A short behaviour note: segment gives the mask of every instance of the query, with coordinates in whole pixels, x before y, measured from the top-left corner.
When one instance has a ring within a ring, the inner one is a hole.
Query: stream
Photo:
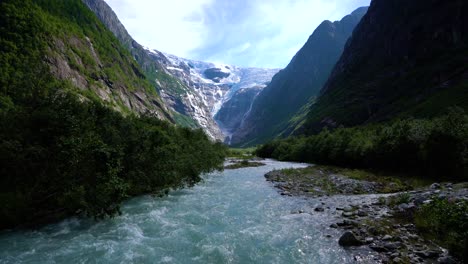
[[[214,172],[203,176],[203,181],[192,188],[183,189],[170,192],[168,196],[161,198],[146,196],[131,199],[122,205],[122,216],[97,222],[90,220],[73,218],[32,231],[3,231],[0,235],[0,263],[342,263],[355,263],[356,251],[349,251],[340,247],[337,242],[342,231],[330,228],[330,224],[337,220],[335,214],[324,212],[314,212],[313,208],[324,200],[281,196],[271,183],[267,182],[264,177],[265,173],[274,169],[304,167],[308,165],[265,160],[266,166]],[[327,198],[325,206],[353,201],[342,201],[348,198],[339,196]],[[294,213],[302,209],[306,213]]]

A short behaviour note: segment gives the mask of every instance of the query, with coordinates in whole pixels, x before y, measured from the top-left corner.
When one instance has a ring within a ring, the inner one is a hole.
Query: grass
[[[431,183],[427,181],[414,179],[410,177],[403,178],[402,176],[384,174],[363,170],[342,168],[333,166],[316,165],[305,168],[293,169],[284,169],[280,172],[286,177],[285,181],[300,181],[305,184],[311,184],[320,188],[328,194],[337,194],[339,191],[333,182],[329,177],[331,175],[338,175],[357,180],[381,183],[381,187],[375,191],[379,193],[392,193],[410,190],[422,186],[426,186]],[[364,191],[357,186],[355,190],[354,194],[364,193]],[[309,192],[314,192],[314,190],[310,190]]]
[[[250,147],[252,148],[230,148],[227,156],[230,158],[234,158],[247,160],[252,158],[254,157],[255,147]]]
[[[324,171],[330,174],[330,173],[342,175],[352,179],[366,181],[381,183],[385,186],[382,191],[383,193],[387,193],[403,191],[425,186],[430,185],[432,181],[418,177],[408,175],[400,174],[390,174],[386,172],[366,170],[360,169],[352,169],[333,166],[317,165],[316,168]]]
[[[247,160],[242,160],[241,162],[237,162],[233,164],[225,166],[225,169],[236,169],[250,167],[258,167],[263,166],[266,164],[259,162],[251,162]]]

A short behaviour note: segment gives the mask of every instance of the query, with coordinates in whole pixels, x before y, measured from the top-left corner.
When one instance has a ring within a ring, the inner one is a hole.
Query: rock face
[[[468,2],[461,0],[447,1],[431,0],[397,1],[374,0],[365,16],[357,27],[322,91],[317,103],[310,110],[307,127],[310,133],[314,133],[325,126],[349,126],[389,119],[397,115],[402,116],[428,117],[439,114],[448,107],[454,105],[465,107],[468,97],[466,84],[468,77],[468,17],[464,14],[468,13]]]
[[[131,38],[110,7],[102,0],[82,0],[100,19],[114,34],[131,53],[144,70],[146,75],[149,76],[155,88],[173,114],[175,120],[178,124],[195,128],[200,127],[214,140],[222,140],[226,137],[220,129],[214,118],[223,103],[228,101],[238,89],[260,86],[266,87],[265,83],[271,81],[272,76],[277,73],[279,69],[239,68],[234,66],[195,61],[181,58],[143,47]]]
[[[51,34],[47,53],[44,57],[49,66],[52,73],[57,79],[69,81],[76,89],[81,98],[99,98],[108,106],[122,113],[149,114],[164,120],[173,121],[171,113],[165,106],[161,99],[152,89],[151,85],[140,67],[113,36],[111,32],[102,25],[92,12],[91,13],[81,1],[75,1],[71,3],[76,9],[74,15],[86,18],[86,23],[82,23],[76,26],[83,28],[84,34],[76,34],[72,36],[63,30],[63,34]],[[74,23],[74,18],[70,18],[70,24]],[[113,47],[110,51],[105,45]]]
[[[366,12],[368,8],[359,8],[351,14],[336,22],[324,21],[312,34],[304,46],[294,57],[287,67],[274,76],[273,80],[258,96],[253,105],[250,113],[240,129],[234,133],[232,141],[234,145],[244,145],[247,141],[251,144],[260,143],[276,136],[287,129],[289,120],[310,100],[317,96],[342,52],[347,40],[362,17]]]
[[[219,83],[221,80],[222,79],[229,77],[230,73],[225,71],[222,70],[224,69],[218,68],[211,68],[204,71],[204,73],[205,77],[209,79],[215,81],[213,82]],[[226,69],[230,69],[227,67],[226,65]]]
[[[230,136],[240,127],[241,127],[245,117],[251,109],[255,98],[261,91],[264,87],[259,86],[251,88],[243,88],[234,93],[230,99],[224,103],[220,109],[215,116],[215,119],[219,125],[223,132],[227,137],[226,143],[229,144],[230,142]]]
[[[280,69],[241,68],[231,65],[219,64],[198,61],[181,58],[173,55],[165,54],[170,63],[166,65],[166,69],[174,76],[178,79],[180,83],[189,88],[188,93],[194,94],[189,102],[184,105],[193,107],[199,105],[194,109],[206,109],[194,118],[197,120],[208,119],[213,122],[207,126],[213,126],[221,132],[218,138],[223,140],[232,133],[224,128],[224,124],[237,122],[237,120],[217,119],[216,117],[219,110],[223,108],[224,104],[229,103],[231,99],[239,95],[237,91],[241,90],[246,91],[252,89],[254,94],[265,87],[272,77]],[[226,118],[237,118],[237,115],[227,115]],[[244,99],[254,99],[254,97],[244,97]],[[154,50],[150,52],[157,53],[158,52]],[[246,103],[251,105],[251,101]]]

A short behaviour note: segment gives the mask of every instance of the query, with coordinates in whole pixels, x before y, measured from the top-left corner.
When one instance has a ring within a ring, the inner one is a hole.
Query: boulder
[[[360,246],[363,244],[352,232],[348,231],[347,231],[340,237],[339,242],[338,240],[340,246],[346,247],[353,246]]]

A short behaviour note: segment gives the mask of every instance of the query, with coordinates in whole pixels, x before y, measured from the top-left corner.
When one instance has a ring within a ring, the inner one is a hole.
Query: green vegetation
[[[397,120],[390,123],[348,128],[339,128],[333,131],[325,129],[320,134],[304,137],[297,137],[273,141],[257,148],[256,153],[260,157],[284,160],[336,165],[347,167],[380,169],[397,172],[412,172],[427,176],[435,176],[446,179],[463,180],[468,179],[468,117],[462,109],[454,108],[446,115],[429,120],[415,119]]]
[[[54,39],[85,35],[93,39],[95,49],[99,50],[100,58],[107,75],[115,74],[114,83],[130,81],[129,87],[151,87],[143,77],[132,78],[139,70],[123,48],[116,46],[115,39],[78,0],[61,1],[57,0],[18,1],[9,0],[0,2],[0,200],[0,229],[18,226],[45,223],[78,213],[92,217],[101,218],[119,213],[119,204],[127,197],[193,184],[200,179],[200,174],[221,168],[227,151],[223,145],[211,142],[202,131],[177,127],[151,116],[137,117],[128,112],[126,117],[104,105],[101,100],[90,92],[81,92],[68,81],[57,80],[50,72],[49,57],[55,53]],[[76,54],[82,52],[78,49],[72,52]]]
[[[438,241],[443,246],[448,248],[451,254],[461,259],[465,262],[468,261],[468,200],[452,201],[445,199],[435,199],[430,203],[425,205],[416,213],[415,222],[418,229],[428,238]]]
[[[290,169],[283,169],[279,171],[287,182],[300,182],[307,186],[308,185],[312,185],[318,187],[328,195],[340,193],[340,188],[336,186],[335,181],[330,177],[333,175],[344,177],[361,181],[366,181],[380,183],[372,190],[376,193],[392,193],[410,190],[416,187],[413,180],[394,175],[390,175],[387,173],[374,172],[363,170],[342,168],[333,166],[315,165],[304,168]],[[362,190],[358,184],[353,191],[354,194],[366,193],[366,191]],[[312,188],[309,193],[317,193]]]
[[[110,87],[108,103],[124,113],[128,113],[131,109],[121,103],[122,91],[137,91],[145,94],[148,98],[147,102],[142,102],[150,109],[160,110],[157,105],[161,103],[155,89],[150,83],[131,55],[82,2],[78,0],[63,1],[57,0],[35,0],[17,1],[7,0],[0,3],[1,18],[0,61],[1,65],[0,74],[0,87],[18,86],[22,79],[28,81],[29,75],[37,75],[37,72],[28,71],[30,65],[46,62],[52,71],[61,72],[54,75],[66,81],[81,83],[69,87],[74,92],[89,98],[98,97],[99,90],[103,89],[104,83]],[[49,68],[43,70],[49,73]]]
[[[236,169],[250,167],[258,167],[263,166],[266,164],[259,162],[254,162],[246,160],[242,160],[242,161],[234,163],[235,164],[228,165],[223,168],[228,169]]]
[[[410,202],[411,196],[409,193],[405,192],[403,193],[401,193],[394,196],[389,197],[389,199],[388,204],[392,207],[402,204],[406,203],[406,204]]]
[[[227,156],[231,158],[244,159],[249,159],[253,158],[253,155],[255,151],[255,148],[229,148],[229,150]]]

